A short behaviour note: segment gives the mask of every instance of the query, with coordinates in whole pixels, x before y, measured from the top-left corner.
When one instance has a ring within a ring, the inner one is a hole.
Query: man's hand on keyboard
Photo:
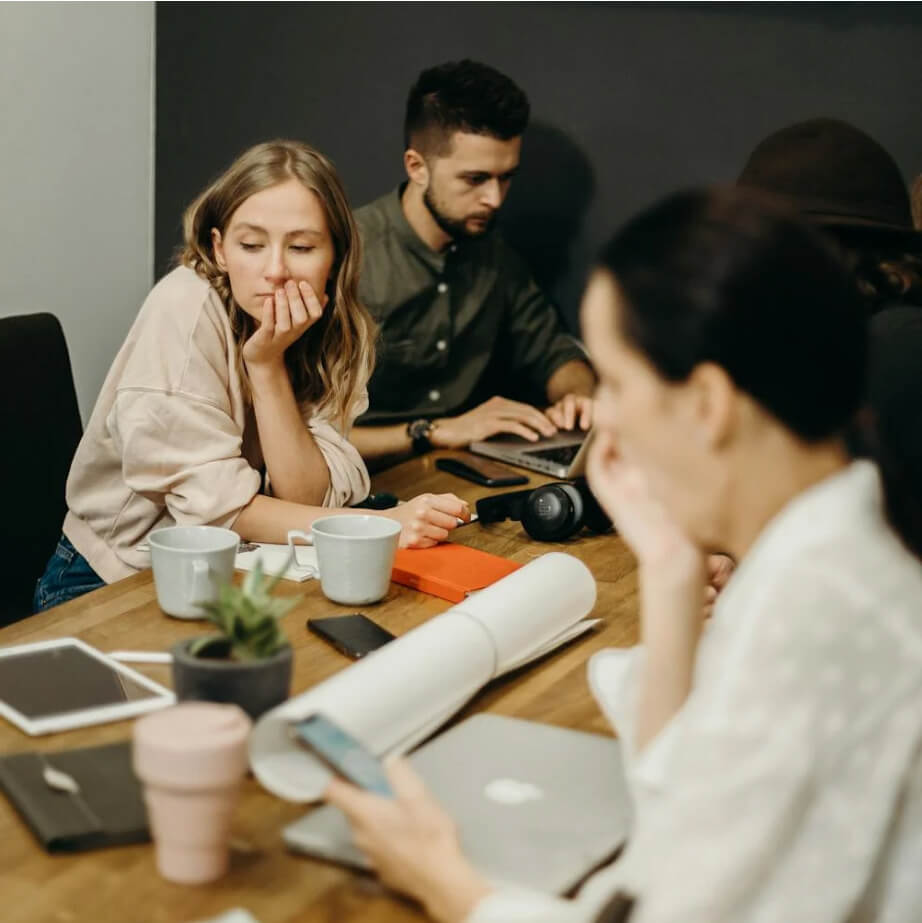
[[[546,415],[531,405],[498,397],[494,397],[464,414],[458,416],[438,419],[429,437],[433,446],[439,448],[459,448],[501,433],[515,434],[533,442],[542,436],[554,436],[557,428]]]
[[[571,430],[576,429],[589,430],[592,424],[593,414],[593,398],[570,393],[566,395],[545,411],[547,418],[557,427],[562,430]]]

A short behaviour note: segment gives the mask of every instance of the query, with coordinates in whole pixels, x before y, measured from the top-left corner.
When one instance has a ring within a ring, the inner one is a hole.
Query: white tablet
[[[128,718],[176,703],[171,691],[76,638],[61,638],[52,640],[0,648],[0,714],[28,734],[37,735]]]

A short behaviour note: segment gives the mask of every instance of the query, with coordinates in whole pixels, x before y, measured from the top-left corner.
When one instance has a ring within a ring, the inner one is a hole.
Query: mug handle
[[[208,563],[200,559],[196,559],[192,565],[192,581],[193,585],[192,598],[192,605],[199,605],[208,601],[211,594],[211,588],[209,578],[209,573],[210,569]]]
[[[314,544],[312,533],[301,530],[289,530],[287,533],[287,541],[289,548],[289,559],[293,561],[295,566],[302,569],[314,570],[312,565],[305,564],[300,562],[297,556],[297,551],[293,540],[296,538],[302,539],[306,544],[310,545]]]

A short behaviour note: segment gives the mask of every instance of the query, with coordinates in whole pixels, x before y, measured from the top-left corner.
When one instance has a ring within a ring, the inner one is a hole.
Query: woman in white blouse
[[[922,565],[888,523],[886,491],[875,463],[849,459],[840,437],[861,401],[866,343],[863,308],[836,254],[808,226],[739,190],[679,194],[640,215],[613,237],[590,281],[583,304],[583,329],[600,377],[590,475],[594,490],[638,558],[643,646],[598,654],[590,663],[590,685],[623,741],[636,805],[636,827],[621,859],[592,878],[573,901],[493,886],[463,856],[452,824],[404,762],[389,767],[398,798],[382,799],[335,780],[328,798],[344,810],[384,881],[420,900],[434,918],[445,921],[603,921],[619,891],[637,898],[631,923],[907,921],[922,919]],[[727,550],[740,562],[706,623],[701,615],[708,551]]]

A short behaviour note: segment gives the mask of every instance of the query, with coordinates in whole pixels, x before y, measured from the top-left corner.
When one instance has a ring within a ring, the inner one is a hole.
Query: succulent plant
[[[218,602],[203,604],[207,620],[217,626],[221,633],[196,639],[189,647],[189,652],[198,657],[225,657],[241,661],[269,658],[289,643],[278,621],[299,601],[300,597],[283,599],[271,597],[272,591],[286,569],[287,565],[276,575],[270,578],[264,577],[261,561],[257,560],[252,570],[248,572],[241,586],[227,584],[221,587]]]

